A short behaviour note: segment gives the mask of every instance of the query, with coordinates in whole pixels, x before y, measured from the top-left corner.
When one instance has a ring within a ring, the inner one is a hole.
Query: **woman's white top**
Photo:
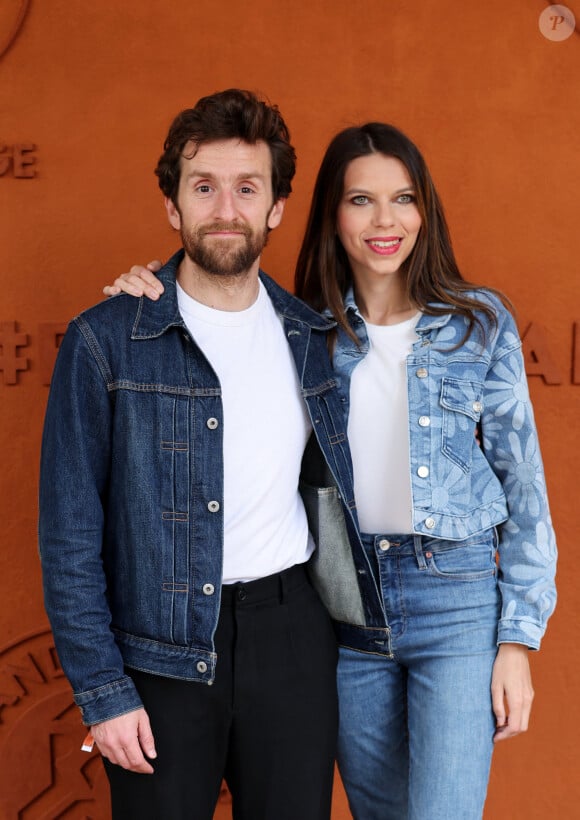
[[[410,470],[408,405],[406,367],[406,360],[417,337],[415,328],[421,314],[417,313],[414,317],[398,324],[381,326],[366,323],[370,347],[369,352],[353,371],[350,386],[350,405],[348,432],[353,462],[355,496],[361,530],[366,533],[413,533]]]

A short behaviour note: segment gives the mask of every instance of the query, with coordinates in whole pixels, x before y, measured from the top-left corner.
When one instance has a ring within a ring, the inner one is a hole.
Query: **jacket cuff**
[[[90,726],[144,707],[132,680],[128,675],[120,679],[109,684],[84,692],[74,694],[74,701],[80,709],[83,723]]]
[[[538,625],[532,621],[512,620],[502,620],[499,625],[497,641],[498,645],[504,643],[515,643],[524,645],[533,650],[539,650],[544,630]]]

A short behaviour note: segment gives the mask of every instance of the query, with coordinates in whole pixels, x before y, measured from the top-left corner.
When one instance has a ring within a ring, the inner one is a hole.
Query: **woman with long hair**
[[[521,345],[508,300],[498,292],[467,283],[456,263],[441,202],[420,151],[398,128],[377,122],[342,130],[329,144],[319,171],[296,272],[296,294],[337,323],[330,352],[347,416],[360,540],[352,546],[355,585],[360,584],[364,628],[344,622],[339,601],[322,596],[335,617],[341,645],[338,672],[340,710],[339,765],[353,816],[359,820],[474,820],[482,816],[494,742],[526,731],[533,697],[528,652],[537,649],[555,604],[555,545],[537,436],[527,389]],[[134,275],[115,284],[131,293],[147,289]]]
[[[354,816],[362,820],[459,818],[474,820],[482,815],[494,742],[526,730],[533,696],[527,650],[537,648],[555,603],[554,575],[556,553],[535,426],[527,389],[521,345],[507,299],[500,294],[465,282],[456,263],[442,206],[425,161],[415,145],[396,128],[379,122],[343,130],[331,141],[320,167],[296,273],[296,294],[320,311],[331,312],[338,326],[332,357],[343,390],[354,471],[355,496],[362,538],[380,593],[391,641],[391,656],[367,654],[342,646],[338,670],[340,713],[339,765]]]

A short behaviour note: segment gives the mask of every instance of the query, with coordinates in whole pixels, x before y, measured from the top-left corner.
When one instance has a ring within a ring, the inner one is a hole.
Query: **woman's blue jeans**
[[[363,536],[382,591],[388,620],[392,633],[392,658],[341,648],[338,670],[340,721],[338,762],[354,820],[479,820],[482,815],[490,769],[495,723],[492,710],[490,688],[496,644],[500,602],[496,579],[495,530],[458,543],[410,535]]]

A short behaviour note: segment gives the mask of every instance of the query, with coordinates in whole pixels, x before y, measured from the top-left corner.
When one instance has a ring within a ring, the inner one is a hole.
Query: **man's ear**
[[[181,227],[181,217],[178,209],[174,202],[168,197],[164,197],[164,202],[168,218],[171,225],[176,231],[180,231]]]
[[[286,202],[286,198],[279,198],[273,205],[269,213],[267,221],[267,226],[270,230],[276,228],[281,222]]]

